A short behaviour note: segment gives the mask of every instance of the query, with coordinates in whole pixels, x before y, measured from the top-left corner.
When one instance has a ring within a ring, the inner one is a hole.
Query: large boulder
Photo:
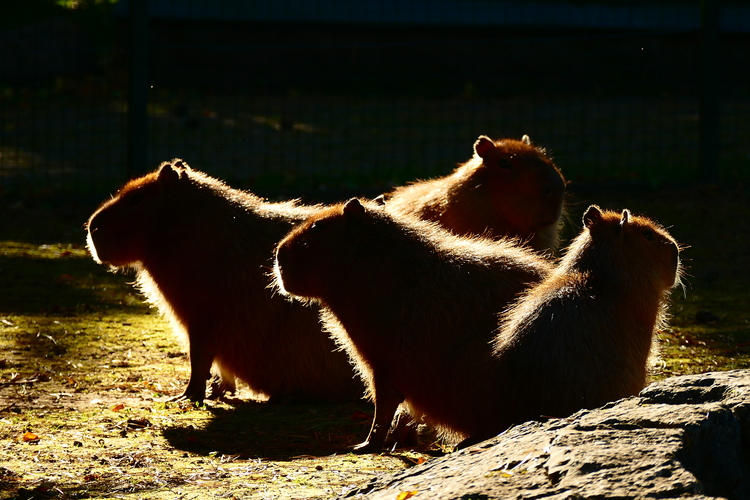
[[[614,402],[593,410],[583,410],[567,418],[519,425],[488,441],[390,476],[376,479],[365,486],[349,492],[345,497],[377,500],[401,498],[426,499],[468,499],[552,498],[556,499],[705,498],[750,499],[750,371],[737,370],[676,377],[652,384],[637,396]]]

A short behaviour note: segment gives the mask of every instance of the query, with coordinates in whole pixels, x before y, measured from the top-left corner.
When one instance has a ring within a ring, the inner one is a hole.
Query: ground
[[[343,405],[270,405],[257,400],[245,388],[234,397],[200,406],[165,402],[184,388],[189,372],[185,348],[177,343],[168,324],[144,303],[130,284],[132,276],[112,273],[94,263],[85,250],[83,223],[96,205],[85,201],[0,200],[0,401],[0,498],[332,498],[377,476],[408,467],[447,451],[440,443],[425,442],[421,447],[377,455],[354,456],[347,451],[366,436],[372,408],[367,402]],[[681,256],[689,274],[672,295],[671,326],[659,335],[663,354],[653,370],[652,380],[671,375],[750,367],[750,299],[746,278],[750,269],[750,222],[747,218],[748,195],[742,187],[705,185],[654,189],[573,187],[566,238],[580,230],[580,215],[591,202],[606,208],[628,208],[661,221],[686,248]]]

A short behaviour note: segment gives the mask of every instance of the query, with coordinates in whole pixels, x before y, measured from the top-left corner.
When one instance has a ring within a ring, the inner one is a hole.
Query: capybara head
[[[95,261],[115,267],[124,267],[133,265],[142,260],[152,233],[167,231],[169,222],[159,218],[165,211],[172,212],[179,211],[181,207],[169,205],[169,200],[163,194],[173,188],[189,168],[185,163],[179,160],[162,163],[159,170],[128,182],[110,199],[106,201],[92,214],[87,224],[87,246]]]
[[[342,246],[351,248],[359,244],[366,245],[365,240],[356,238],[356,231],[365,231],[365,208],[360,200],[354,198],[345,203],[332,206],[318,213],[295,228],[277,245],[274,271],[277,285],[284,294],[305,298],[320,299],[326,292],[326,284],[332,280],[321,280],[319,276],[326,275],[330,278],[341,266],[342,252],[338,251]],[[352,252],[344,255],[357,255],[356,249]],[[381,210],[378,206],[372,205],[375,210]]]
[[[602,211],[597,205],[591,205],[583,215],[584,230],[572,243],[562,262],[563,268],[574,258],[579,262],[578,266],[583,271],[593,268],[610,279],[614,276],[639,284],[650,284],[658,289],[667,290],[680,283],[681,267],[679,256],[680,247],[668,232],[659,224],[648,218],[631,214],[627,209],[621,212],[611,211]]]
[[[566,191],[566,182],[561,172],[547,156],[543,150],[532,145],[528,136],[524,135],[521,140],[505,139],[494,141],[486,136],[480,136],[474,145],[475,158],[480,158],[484,168],[475,170],[472,184],[488,183],[491,188],[487,192],[493,194],[493,201],[497,208],[497,213],[504,213],[508,219],[520,228],[527,228],[538,231],[557,223],[562,213]]]

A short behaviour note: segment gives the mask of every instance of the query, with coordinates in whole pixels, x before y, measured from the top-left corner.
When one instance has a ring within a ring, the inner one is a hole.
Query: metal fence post
[[[720,24],[720,0],[702,0],[701,13],[701,55],[700,66],[701,74],[699,144],[699,173],[702,181],[712,181],[717,179],[721,133],[720,132],[720,55],[719,46]]]
[[[128,34],[130,50],[127,128],[127,177],[132,178],[144,172],[147,168],[148,124],[148,0],[129,0],[129,7],[130,22]]]

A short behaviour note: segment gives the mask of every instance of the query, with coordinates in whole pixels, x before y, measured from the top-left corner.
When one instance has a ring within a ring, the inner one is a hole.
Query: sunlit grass
[[[116,4],[120,0],[54,0],[56,5],[65,9],[75,10],[84,7],[108,5],[112,5]]]
[[[430,458],[422,449],[393,454],[356,456],[345,452],[365,437],[372,409],[369,404],[277,406],[255,401],[245,392],[224,402],[209,401],[203,406],[168,403],[166,398],[180,393],[187,382],[190,367],[183,346],[179,345],[168,323],[145,304],[131,284],[133,275],[111,272],[94,262],[85,250],[82,224],[89,209],[70,210],[56,206],[36,208],[21,206],[10,209],[0,223],[0,458],[0,498],[41,495],[50,492],[71,498],[102,498],[130,494],[149,499],[199,495],[207,490],[236,498],[333,498],[348,488]],[[581,212],[594,201],[606,208],[627,208],[660,220],[682,244],[691,246],[681,255],[688,268],[684,291],[677,287],[672,296],[670,327],[659,335],[661,359],[653,371],[651,380],[682,374],[750,367],[750,294],[747,287],[749,222],[736,214],[747,206],[744,194],[687,190],[670,193],[661,191],[639,196],[596,192],[580,196],[572,206],[570,235],[577,233]],[[36,440],[24,441],[29,432]]]

